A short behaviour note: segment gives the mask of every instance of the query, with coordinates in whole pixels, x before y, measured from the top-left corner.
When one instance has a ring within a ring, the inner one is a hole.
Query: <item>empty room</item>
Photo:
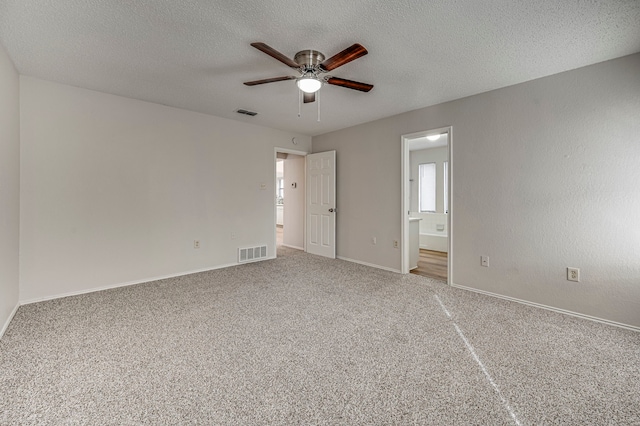
[[[0,424],[423,425],[640,424],[640,2],[631,0],[557,1],[353,1],[89,1],[0,0]]]

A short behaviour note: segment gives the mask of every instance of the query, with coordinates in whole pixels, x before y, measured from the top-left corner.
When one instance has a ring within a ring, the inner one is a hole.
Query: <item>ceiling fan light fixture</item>
[[[306,93],[314,93],[318,91],[322,86],[322,82],[318,79],[314,77],[310,76],[303,76],[297,80],[297,85],[299,89]]]
[[[253,86],[289,80],[296,80],[296,86],[305,94],[301,98],[306,103],[319,101],[319,97],[315,95],[325,84],[346,88],[363,92],[368,92],[372,89],[373,85],[351,80],[343,79],[329,75],[321,76],[367,54],[367,50],[361,45],[356,43],[326,60],[321,52],[311,49],[300,51],[292,59],[262,42],[250,43],[255,48],[277,60],[287,66],[299,72],[298,76],[290,75],[244,82],[246,86]]]

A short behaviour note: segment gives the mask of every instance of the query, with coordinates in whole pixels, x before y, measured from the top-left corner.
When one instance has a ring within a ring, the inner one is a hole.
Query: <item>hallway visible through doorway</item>
[[[276,257],[280,247],[286,247],[304,251],[305,247],[304,223],[305,201],[305,173],[306,153],[275,148],[274,179],[275,188],[274,199],[275,218],[274,229],[276,247]]]
[[[283,226],[279,225],[276,225],[276,246],[279,247],[283,245],[283,234],[284,234],[283,230]]]

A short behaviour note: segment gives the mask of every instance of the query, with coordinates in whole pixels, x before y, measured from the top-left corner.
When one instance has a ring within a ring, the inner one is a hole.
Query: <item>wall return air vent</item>
[[[264,246],[260,246],[245,248],[238,248],[238,262],[241,263],[251,262],[267,258],[267,245],[262,245]]]

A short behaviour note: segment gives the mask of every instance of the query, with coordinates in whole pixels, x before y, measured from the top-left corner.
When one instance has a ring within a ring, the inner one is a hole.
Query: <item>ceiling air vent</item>
[[[255,116],[259,113],[251,111],[250,111],[243,109],[238,109],[236,112],[240,114],[251,116]]]

